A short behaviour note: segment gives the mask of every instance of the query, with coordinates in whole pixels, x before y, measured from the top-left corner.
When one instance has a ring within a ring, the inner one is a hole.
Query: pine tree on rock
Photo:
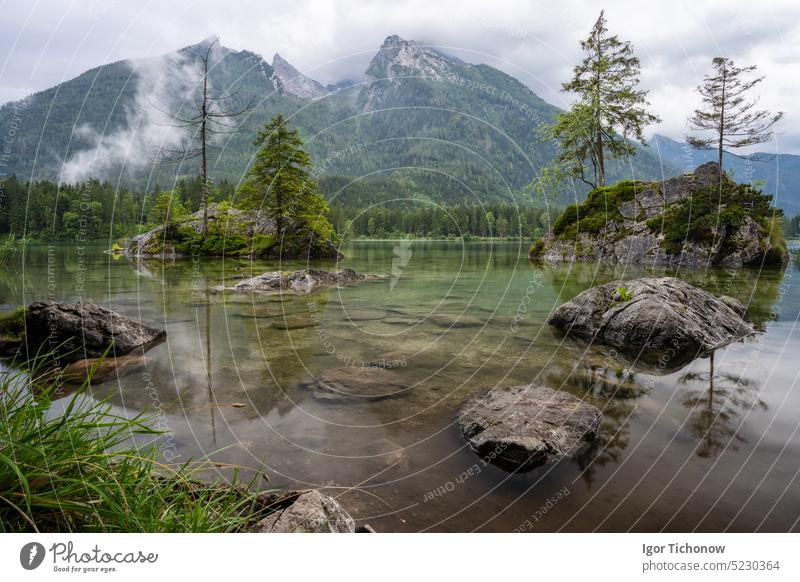
[[[769,141],[773,135],[771,129],[783,116],[782,112],[775,113],[765,110],[754,110],[757,100],[746,101],[746,93],[756,85],[762,81],[764,77],[746,80],[744,76],[756,70],[756,66],[737,67],[731,59],[716,56],[711,62],[716,74],[705,77],[703,83],[697,88],[707,109],[697,111],[688,119],[693,129],[699,131],[711,131],[714,137],[702,138],[691,136],[686,137],[688,143],[698,149],[717,149],[719,167],[723,166],[723,152],[725,148],[735,149]]]
[[[290,129],[284,117],[279,114],[261,129],[255,142],[260,148],[240,190],[242,205],[265,215],[275,222],[275,239],[283,255],[326,256],[336,256],[334,230],[328,218],[330,210],[311,175],[311,158],[303,148],[303,143],[296,130]]]
[[[547,132],[547,136],[560,141],[561,152],[556,162],[567,177],[580,179],[593,187],[606,185],[606,159],[634,155],[635,147],[629,140],[634,139],[646,146],[643,130],[649,124],[661,121],[658,117],[647,111],[647,92],[638,88],[640,67],[639,59],[634,55],[631,43],[609,34],[602,11],[588,38],[580,43],[586,57],[575,67],[573,79],[562,85],[562,91],[577,94],[577,100],[570,110],[560,115]],[[584,166],[587,160],[592,164],[593,177],[587,177]]]

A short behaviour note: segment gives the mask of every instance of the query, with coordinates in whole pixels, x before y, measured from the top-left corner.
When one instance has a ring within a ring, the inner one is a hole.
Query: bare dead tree
[[[689,119],[692,129],[699,131],[711,131],[714,135],[709,138],[686,136],[687,143],[698,149],[717,149],[720,169],[722,169],[724,149],[734,149],[769,141],[773,135],[772,127],[783,117],[783,112],[774,113],[767,110],[753,110],[759,99],[747,100],[746,95],[753,87],[762,81],[764,77],[747,80],[746,76],[757,69],[756,65],[737,67],[731,59],[723,57],[716,57],[711,61],[716,73],[705,77],[703,83],[697,87],[706,109],[697,109]]]
[[[237,126],[227,120],[234,119],[252,110],[251,103],[237,111],[229,112],[221,105],[238,94],[238,90],[214,96],[209,80],[212,51],[219,41],[216,37],[208,45],[200,60],[200,78],[197,82],[200,89],[194,108],[197,114],[187,117],[159,110],[173,121],[172,127],[191,129],[191,138],[183,140],[180,148],[162,148],[158,153],[158,161],[164,163],[175,163],[200,158],[202,184],[201,203],[203,210],[202,237],[205,237],[208,229],[208,209],[211,186],[209,175],[208,161],[210,145],[210,138],[217,134],[233,133]],[[195,134],[200,142],[195,145]]]

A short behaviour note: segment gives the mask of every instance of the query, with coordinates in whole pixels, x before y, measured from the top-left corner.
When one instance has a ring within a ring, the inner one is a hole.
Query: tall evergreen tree
[[[241,205],[259,210],[275,221],[277,238],[282,242],[291,228],[293,236],[307,237],[311,244],[329,242],[333,237],[333,228],[328,219],[329,207],[320,193],[317,183],[311,177],[311,158],[303,148],[303,143],[296,130],[290,129],[284,117],[280,113],[260,130],[256,142],[260,148],[240,190]]]
[[[764,77],[747,80],[745,76],[756,70],[756,66],[737,67],[732,60],[724,57],[716,57],[711,61],[715,72],[712,76],[705,76],[704,81],[697,88],[706,109],[697,109],[688,120],[695,131],[713,131],[713,137],[703,138],[692,136],[686,137],[688,143],[699,149],[717,149],[719,167],[723,165],[723,152],[725,148],[734,149],[769,141],[773,135],[771,129],[783,116],[783,112],[774,113],[767,110],[754,110],[757,99],[747,100],[746,95],[749,90],[762,81]]]
[[[577,100],[570,110],[560,115],[548,132],[549,136],[560,141],[561,152],[557,162],[568,177],[580,179],[593,187],[604,185],[606,178],[605,165],[607,159],[635,154],[635,148],[629,140],[634,139],[645,145],[643,130],[646,125],[660,121],[658,117],[648,112],[647,92],[638,88],[640,67],[639,59],[634,55],[631,43],[609,34],[602,11],[589,36],[580,45],[586,56],[574,69],[573,79],[562,84],[562,91],[577,94]],[[584,165],[587,160],[592,164],[593,174],[591,179],[586,176]]]

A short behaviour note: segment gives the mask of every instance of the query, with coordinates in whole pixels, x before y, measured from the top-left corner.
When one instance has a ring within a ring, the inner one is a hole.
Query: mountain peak
[[[272,79],[276,89],[283,93],[287,93],[305,99],[317,99],[327,95],[328,92],[325,87],[315,80],[308,77],[299,72],[296,68],[283,58],[276,52],[272,62],[273,72]]]
[[[405,40],[400,37],[401,36],[395,35],[391,35],[386,37],[386,38],[380,48],[398,47],[405,43],[410,42]]]
[[[390,35],[385,39],[378,52],[370,63],[365,75],[366,80],[375,80],[408,76],[453,77],[452,66],[461,62],[457,59],[447,56],[436,50],[425,46],[415,41],[404,39],[397,35]]]

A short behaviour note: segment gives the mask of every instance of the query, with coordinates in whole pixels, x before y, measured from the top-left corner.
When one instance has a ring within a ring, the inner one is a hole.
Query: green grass
[[[632,293],[625,287],[621,286],[616,288],[616,290],[621,302],[625,303],[631,301],[633,297]]]
[[[55,381],[41,387],[20,373],[4,373],[0,378],[0,532],[226,532],[245,531],[268,512],[257,495],[235,480],[233,485],[205,484],[196,479],[199,471],[210,468],[204,462],[171,467],[160,462],[154,445],[135,447],[131,437],[154,438],[158,433],[148,426],[148,417],[141,416],[131,419],[115,414],[108,404],[95,401],[79,391],[70,398],[65,410],[56,414],[51,409],[51,399],[60,386]]]

